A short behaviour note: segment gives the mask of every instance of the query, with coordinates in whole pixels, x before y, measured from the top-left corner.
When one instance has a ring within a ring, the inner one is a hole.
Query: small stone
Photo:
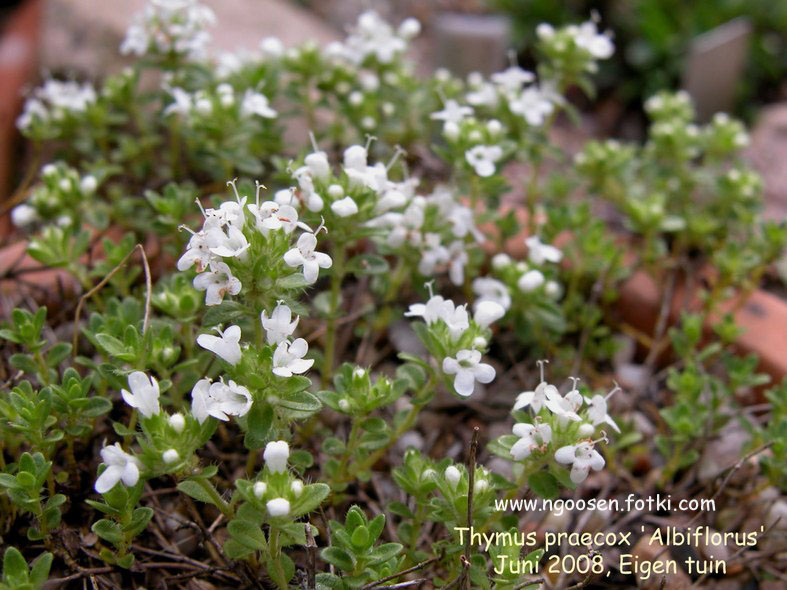
[[[658,541],[651,543],[650,534],[641,536],[631,552],[632,561],[644,565],[645,561],[651,562],[651,569],[658,567],[666,568],[668,563],[673,560],[668,550]],[[663,587],[670,590],[689,590],[692,585],[691,579],[676,562],[676,571],[672,572],[672,566],[670,566],[670,573],[664,574],[651,574],[648,578],[641,574],[634,575],[638,586],[644,590],[659,590],[662,586],[662,578],[666,578]],[[656,562],[662,562],[664,566],[657,566]],[[633,571],[633,564],[629,569]]]

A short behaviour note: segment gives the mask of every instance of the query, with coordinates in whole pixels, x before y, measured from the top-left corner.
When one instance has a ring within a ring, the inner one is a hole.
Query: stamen
[[[544,365],[549,363],[549,361],[544,359],[540,360],[537,360],[536,362],[540,369],[540,380],[541,382],[545,382]]]
[[[368,152],[372,143],[378,139],[376,136],[370,134],[366,134],[366,139],[365,150]]]
[[[569,377],[569,378],[572,382],[572,391],[577,390],[577,384],[580,380],[580,378],[576,377]]]
[[[241,200],[240,195],[239,195],[236,184],[238,179],[234,178],[233,180],[227,182],[227,186],[232,186],[233,189],[236,197],[236,199],[239,203]]]
[[[268,188],[257,180],[255,180],[256,192],[255,201],[256,199],[256,205],[259,209],[260,201],[260,189],[266,189]]]
[[[425,288],[429,291],[430,298],[434,297],[433,288],[434,280],[432,280],[425,283],[424,284]]]
[[[324,230],[327,236],[328,232],[328,231],[325,225],[324,218],[325,217],[321,216],[321,222],[320,224],[313,233],[314,233],[315,237],[316,237],[318,233],[322,230]]]
[[[179,231],[184,230],[188,231],[191,235],[196,235],[196,231],[195,233],[192,229],[185,225],[182,224],[178,226],[178,229]]]
[[[605,444],[609,444],[609,440],[605,431],[603,429],[601,432],[601,436],[600,438],[595,440],[590,440],[591,444],[595,444],[600,442],[604,442]]]
[[[510,49],[507,53],[507,54],[509,61],[510,67],[514,68],[518,68],[519,67],[518,62],[516,51],[514,49]]]
[[[395,147],[395,151],[390,161],[386,166],[386,171],[390,170],[399,158],[401,156],[407,153],[398,143]]]
[[[195,198],[195,202],[198,206],[206,220],[207,219],[207,215],[205,210],[202,205],[200,200],[197,198]]]
[[[610,398],[611,396],[620,391],[622,391],[622,389],[617,382],[613,381],[614,385],[614,388],[605,396],[605,400]]]
[[[320,150],[316,140],[316,138],[312,130],[309,131],[309,136],[312,146],[314,152],[319,152]]]

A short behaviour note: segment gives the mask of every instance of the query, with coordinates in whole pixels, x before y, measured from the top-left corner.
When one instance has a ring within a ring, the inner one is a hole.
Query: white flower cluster
[[[203,89],[190,93],[180,87],[166,88],[173,100],[163,110],[164,116],[176,115],[191,123],[195,122],[198,118],[209,119],[220,110],[225,110],[235,109],[242,118],[247,119],[258,117],[265,119],[275,119],[278,114],[270,105],[269,99],[263,93],[247,88],[242,96],[237,96],[233,87],[227,83],[220,83],[213,92]]]
[[[359,65],[367,61],[371,56],[381,64],[389,64],[398,56],[405,52],[411,39],[419,34],[421,29],[420,24],[415,18],[405,19],[396,30],[373,10],[369,10],[360,15],[357,22],[343,43],[335,42],[329,45],[325,50],[329,55],[355,65]]]
[[[44,84],[33,91],[32,96],[26,100],[23,111],[16,121],[17,126],[22,132],[27,132],[35,125],[48,125],[61,122],[71,115],[78,113],[84,113],[97,99],[96,91],[90,83],[81,84],[74,81],[61,81],[53,79],[47,79]]]
[[[486,329],[505,314],[505,308],[498,303],[490,300],[478,302],[472,319],[475,326],[471,326],[470,318],[466,305],[455,306],[454,302],[439,295],[434,295],[425,303],[412,304],[404,315],[408,317],[421,317],[428,326],[438,325],[446,329],[446,349],[457,348],[456,343],[460,342],[469,329]],[[447,375],[454,375],[454,390],[460,395],[466,397],[472,395],[475,388],[475,381],[486,385],[494,379],[496,372],[491,365],[481,362],[482,354],[479,349],[484,349],[488,344],[487,339],[482,336],[477,336],[472,341],[472,347],[457,350],[454,357],[447,356],[441,360],[442,371]]]
[[[317,280],[319,268],[330,268],[331,260],[328,255],[315,251],[317,241],[316,234],[320,228],[313,233],[305,224],[298,222],[298,213],[294,207],[274,201],[259,202],[259,195],[262,185],[258,184],[256,203],[246,205],[247,198],[239,195],[234,181],[229,181],[236,194],[236,200],[223,202],[218,208],[202,209],[204,220],[203,227],[198,233],[185,228],[192,233],[187,249],[178,261],[177,268],[182,271],[194,266],[198,273],[193,282],[195,288],[206,292],[206,305],[219,305],[226,294],[236,295],[241,291],[242,283],[233,274],[226,260],[236,260],[242,263],[248,260],[249,241],[244,231],[255,231],[266,237],[272,232],[282,232],[286,235],[292,234],[296,227],[306,230],[298,239],[296,245],[284,254],[283,259],[289,267],[302,267],[305,281],[311,284]],[[253,216],[254,224],[246,224],[246,210]]]
[[[99,183],[95,176],[88,174],[81,176],[77,170],[62,163],[49,163],[42,167],[41,172],[42,182],[33,187],[29,199],[14,208],[11,213],[12,222],[18,227],[26,227],[38,221],[54,221],[59,227],[67,227],[74,223],[73,213],[69,213],[77,208],[78,203],[85,201],[97,190]]]
[[[542,289],[546,295],[552,298],[560,297],[561,287],[557,281],[546,278],[544,265],[559,263],[563,257],[561,250],[551,245],[543,243],[539,236],[529,236],[525,241],[528,251],[529,264],[523,261],[515,262],[506,253],[499,253],[492,258],[492,265],[495,270],[506,275],[513,275],[517,288],[523,293],[531,293]],[[487,279],[474,285],[474,289],[480,297],[495,298],[505,302],[508,291],[506,285],[494,279]],[[531,264],[536,267],[532,269]]]
[[[184,56],[191,59],[199,59],[204,56],[210,36],[206,29],[215,23],[215,16],[212,10],[197,0],[150,0],[142,12],[136,15],[120,47],[120,53],[140,55],[153,54],[166,56],[173,54]]]
[[[468,77],[469,90],[464,98],[471,106],[494,110],[504,103],[510,112],[522,118],[530,126],[541,126],[553,111],[560,98],[553,88],[553,84],[547,81],[537,83],[534,73],[512,64],[507,70],[493,74],[487,82],[479,73],[471,73]]]
[[[563,396],[555,386],[544,380],[543,371],[544,361],[540,361],[542,380],[534,390],[520,393],[517,397],[512,411],[520,411],[529,407],[534,415],[534,423],[516,423],[512,432],[520,439],[510,448],[511,456],[516,461],[526,460],[533,452],[547,452],[549,445],[558,437],[565,442],[573,442],[555,449],[554,458],[559,463],[571,465],[570,479],[575,483],[583,482],[591,469],[598,471],[605,465],[604,459],[594,448],[595,441],[590,439],[599,426],[607,425],[620,432],[619,427],[608,414],[607,400],[620,389],[616,387],[606,396],[596,394],[591,397],[583,396],[577,389],[578,379],[572,378],[573,388]]]
[[[484,242],[484,237],[475,224],[472,210],[458,201],[453,191],[447,186],[438,186],[427,196],[415,195],[415,182],[397,184],[382,198],[378,206],[379,215],[366,224],[372,227],[387,229],[383,242],[392,249],[414,249],[420,257],[418,272],[428,278],[446,270],[453,284],[460,285],[464,283],[464,269],[469,259],[467,251],[468,242]]]

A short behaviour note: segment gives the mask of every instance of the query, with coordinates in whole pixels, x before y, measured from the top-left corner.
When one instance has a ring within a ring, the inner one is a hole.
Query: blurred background
[[[749,157],[766,178],[770,217],[787,218],[787,172],[782,164],[787,154],[787,0],[444,0],[204,0],[216,12],[218,23],[213,32],[215,52],[256,49],[262,37],[277,36],[288,46],[310,40],[322,45],[341,37],[360,12],[372,8],[394,22],[413,15],[423,22],[423,33],[415,44],[417,64],[425,73],[442,66],[461,76],[475,70],[487,74],[502,68],[513,58],[527,68],[536,64],[531,49],[537,24],[545,22],[557,25],[597,18],[600,28],[613,31],[617,50],[613,59],[605,61],[597,77],[598,93],[592,100],[576,98],[586,120],[586,134],[636,139],[642,136],[646,123],[641,103],[656,90],[686,88],[697,103],[699,119],[706,119],[721,110],[737,115],[754,127]],[[143,7],[146,0],[0,0],[0,178],[3,194],[18,181],[21,173],[14,165],[21,148],[13,125],[24,93],[46,73],[56,77],[94,80],[123,67],[127,61],[116,51],[132,15]]]

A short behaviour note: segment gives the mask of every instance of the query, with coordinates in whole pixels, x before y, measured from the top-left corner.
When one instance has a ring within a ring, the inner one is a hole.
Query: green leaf
[[[242,544],[231,538],[228,538],[223,545],[223,550],[227,557],[231,559],[242,559],[253,553],[254,550]]]
[[[145,529],[153,515],[153,509],[146,507],[139,507],[133,510],[131,523],[123,527],[124,532],[129,536],[133,537],[137,535]]]
[[[5,552],[3,562],[3,578],[11,582],[12,587],[26,582],[28,577],[28,567],[26,562],[20,551],[11,545]]]
[[[123,540],[123,534],[120,525],[106,519],[101,519],[92,525],[91,530],[102,539],[115,545],[120,544]]]
[[[528,476],[528,484],[532,491],[543,498],[551,499],[557,497],[559,486],[555,477],[550,473],[546,471],[538,471]]]
[[[272,406],[266,402],[258,401],[253,404],[251,409],[248,413],[247,424],[248,429],[244,438],[244,445],[249,449],[258,449],[263,447],[267,441],[273,420],[274,416]]]
[[[354,559],[349,553],[338,547],[333,546],[325,548],[321,552],[321,558],[328,563],[345,572],[351,572],[354,568]]]
[[[239,543],[249,548],[257,550],[264,550],[267,546],[264,534],[260,528],[249,523],[238,519],[230,521],[227,528],[233,539]]]
[[[317,508],[330,493],[330,488],[327,484],[321,483],[305,485],[301,495],[293,504],[291,508],[293,518],[307,513]]]
[[[321,409],[321,402],[312,394],[306,391],[300,391],[290,395],[287,399],[281,399],[277,404],[283,415],[290,419],[299,419],[306,418],[310,416]]]
[[[348,262],[348,271],[358,276],[371,276],[384,274],[390,271],[390,267],[387,261],[383,258],[379,256],[371,254],[362,254],[352,258]]]
[[[30,573],[30,581],[34,587],[40,587],[48,579],[53,559],[53,554],[49,552],[44,552],[33,561]]]
[[[187,479],[178,483],[177,488],[178,490],[199,501],[208,504],[215,505],[214,501],[208,493],[196,481]]]
[[[400,543],[385,543],[373,549],[369,554],[369,565],[372,565],[386,562],[397,555],[402,551],[403,547]]]

